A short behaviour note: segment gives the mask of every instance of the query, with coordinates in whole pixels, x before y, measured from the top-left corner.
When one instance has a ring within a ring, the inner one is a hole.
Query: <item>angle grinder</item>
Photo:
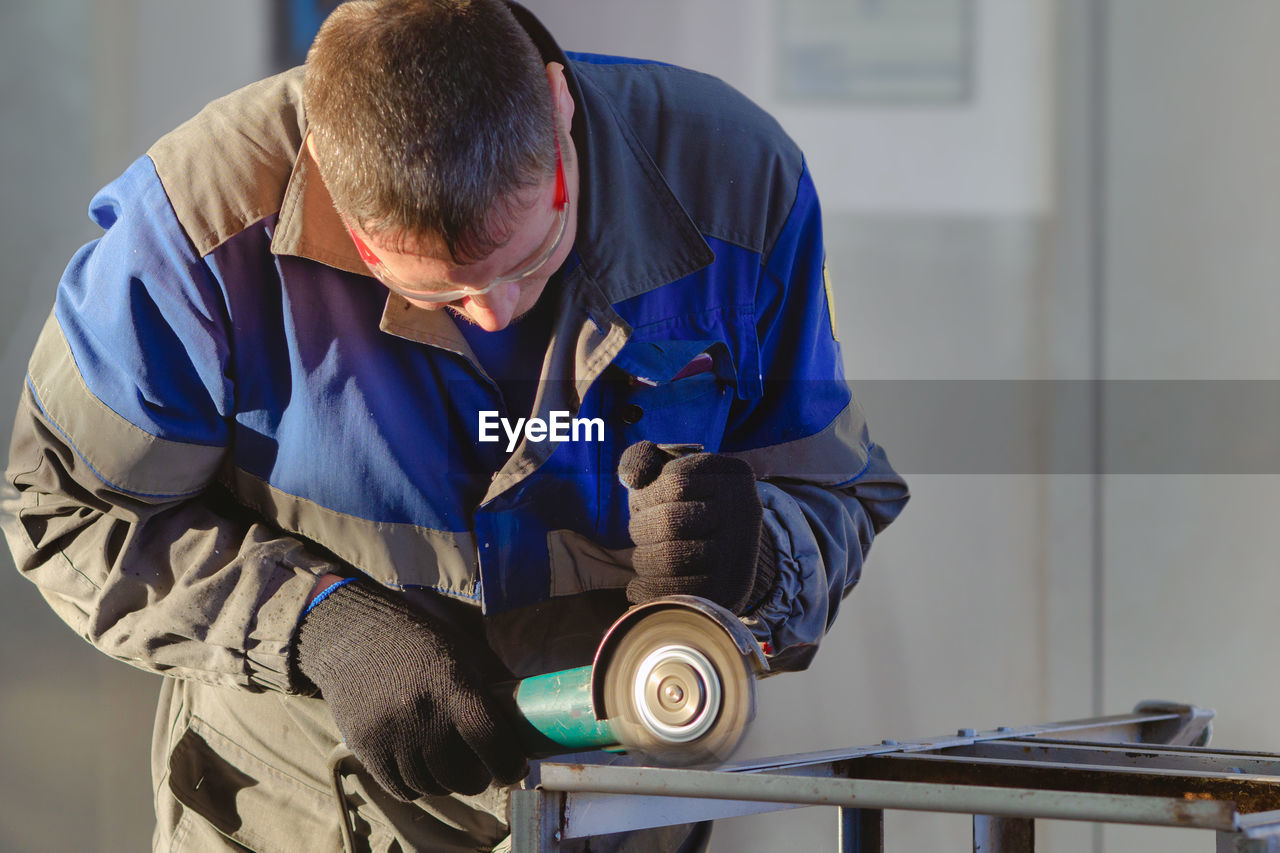
[[[630,609],[608,629],[590,666],[525,679],[509,686],[530,752],[541,757],[600,748],[640,753],[645,759],[665,766],[686,766],[724,762],[739,744],[756,709],[756,680],[770,671],[765,656],[749,630],[730,611],[703,598],[673,595]]]

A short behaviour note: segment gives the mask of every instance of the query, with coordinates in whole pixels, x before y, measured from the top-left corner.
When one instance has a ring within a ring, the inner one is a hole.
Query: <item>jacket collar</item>
[[[562,63],[576,107],[571,131],[579,163],[578,233],[575,243],[584,277],[597,293],[587,295],[587,302],[617,303],[704,268],[714,260],[713,253],[626,121],[615,112],[602,91],[574,73],[567,57],[541,23],[525,8],[510,2],[512,12],[531,37],[545,61]],[[369,275],[335,210],[317,167],[304,144],[299,151],[285,192],[272,245],[273,252],[311,259],[350,273]],[[444,312],[417,312],[443,319]]]
[[[282,202],[271,246],[273,253],[295,256],[317,261],[344,271],[364,275],[369,274],[333,205],[331,196],[321,178],[318,166],[305,143],[306,131],[304,126],[303,142],[295,160]]]
[[[545,62],[561,62],[576,106],[571,132],[579,161],[578,235],[575,244],[585,274],[596,283],[609,303],[615,303],[665,284],[705,267],[714,260],[714,255],[627,122],[615,112],[605,95],[589,80],[575,74],[567,57],[541,23],[527,9],[510,2],[512,12],[531,37]]]

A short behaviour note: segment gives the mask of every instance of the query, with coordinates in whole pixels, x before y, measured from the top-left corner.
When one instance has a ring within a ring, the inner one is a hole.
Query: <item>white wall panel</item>
[[[1105,345],[1108,378],[1168,380],[1189,418],[1207,404],[1203,386],[1177,385],[1176,380],[1280,380],[1276,331],[1280,313],[1280,159],[1280,115],[1274,102],[1280,67],[1273,36],[1280,28],[1280,5],[1262,0],[1221,4],[1184,0],[1127,0],[1109,4],[1106,166]],[[1211,471],[1198,475],[1111,476],[1105,482],[1104,680],[1106,703],[1119,707],[1146,696],[1163,696],[1216,708],[1215,743],[1228,747],[1280,751],[1280,683],[1272,675],[1271,605],[1280,595],[1274,524],[1280,507],[1280,474],[1257,451],[1276,447],[1278,411],[1244,424],[1230,423],[1237,446],[1219,448],[1212,456],[1257,455],[1261,464],[1253,476]],[[1107,829],[1108,850],[1134,849],[1135,830]],[[1205,850],[1208,840],[1170,835],[1162,850]],[[1191,437],[1208,449],[1225,433],[1205,427]]]
[[[829,210],[1006,215],[1043,213],[1051,205],[1053,29],[1052,0],[976,0],[976,55],[974,101],[964,105],[927,107],[811,106],[780,103],[775,82],[778,54],[776,28],[779,0],[701,0],[634,3],[591,0],[532,0],[526,5],[538,12],[567,49],[617,53],[672,61],[722,76],[775,114],[806,151],[815,175],[824,183],[824,204]]]

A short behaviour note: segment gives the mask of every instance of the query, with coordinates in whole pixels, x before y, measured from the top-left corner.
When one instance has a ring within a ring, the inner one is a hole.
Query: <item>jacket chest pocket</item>
[[[618,451],[638,441],[647,440],[662,444],[692,444],[710,452],[718,451],[735,391],[731,359],[723,342],[705,341],[653,341],[629,343],[619,354],[609,372],[607,410]]]
[[[625,548],[631,544],[627,531],[628,513],[626,491],[617,479],[617,464],[626,447],[645,439],[661,444],[693,445],[705,452],[719,451],[736,391],[727,348],[716,341],[662,341],[625,347],[598,384],[598,407],[591,406],[606,423],[605,442],[599,446],[596,469],[596,509],[594,523],[577,529],[588,533],[591,539],[609,548]]]
[[[625,387],[618,395],[613,411],[616,432],[621,438],[622,449],[643,439],[662,444],[682,444],[697,445],[707,452],[714,452],[719,449],[733,393],[732,387],[709,373],[685,378],[654,387]]]

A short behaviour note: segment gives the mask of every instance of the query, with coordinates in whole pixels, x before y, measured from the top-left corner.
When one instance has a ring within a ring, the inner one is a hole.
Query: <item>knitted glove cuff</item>
[[[405,637],[425,621],[421,614],[415,614],[404,600],[369,582],[358,580],[331,589],[322,601],[318,601],[304,616],[295,635],[295,659],[300,674],[314,686],[321,687],[333,678],[350,677],[345,670],[355,661],[367,658],[375,648],[395,644],[398,638]],[[385,648],[384,653],[395,654],[397,649]]]
[[[761,523],[760,540],[755,575],[750,593],[739,615],[747,615],[753,612],[768,599],[775,585],[778,574],[778,558],[777,545],[766,524]]]

